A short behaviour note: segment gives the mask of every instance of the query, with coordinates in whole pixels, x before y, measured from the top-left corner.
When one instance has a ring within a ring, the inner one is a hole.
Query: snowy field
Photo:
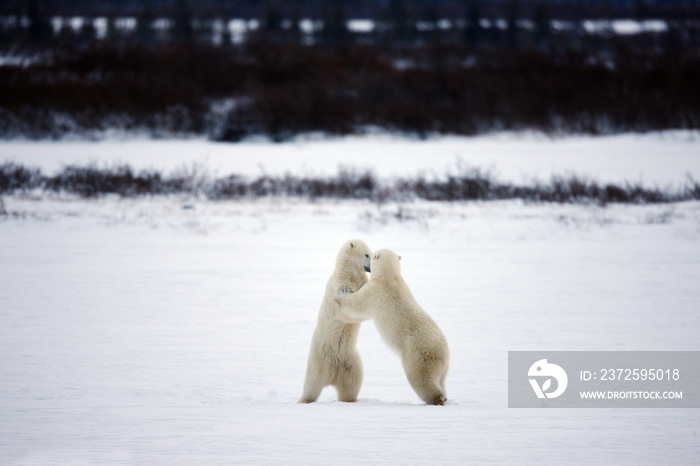
[[[489,171],[502,182],[527,183],[536,178],[547,181],[551,175],[575,174],[592,178],[602,183],[628,181],[664,187],[684,181],[688,173],[700,180],[700,132],[678,131],[647,135],[624,135],[595,138],[580,136],[553,139],[537,134],[515,135],[509,133],[471,138],[451,137],[423,140],[408,140],[388,135],[328,139],[300,138],[291,143],[244,142],[236,144],[218,143],[201,139],[160,141],[131,139],[120,141],[87,142],[83,141],[63,142],[5,141],[0,144],[0,162],[11,161],[41,168],[48,175],[68,164],[84,165],[93,162],[108,164],[125,163],[137,169],[174,170],[195,165],[219,176],[235,173],[251,176],[284,174],[288,172],[298,175],[334,175],[340,165],[360,169],[370,169],[379,177],[406,177],[420,174],[441,176],[460,167],[476,167]]]
[[[217,202],[180,197],[82,199],[37,193],[2,197],[7,214],[0,221],[0,465],[61,464],[474,464],[699,464],[700,458],[700,409],[507,409],[507,350],[700,350],[700,202],[642,206],[629,205],[593,206],[504,202],[376,204],[365,201],[303,201],[292,198]],[[661,135],[550,139],[533,136],[499,136],[411,141],[381,136],[291,143],[223,145],[204,141],[0,142],[0,162],[11,160],[52,173],[66,163],[126,162],[137,168],[172,169],[195,162],[219,173],[334,173],[339,164],[372,169],[381,176],[435,172],[441,174],[460,163],[490,169],[502,180],[547,179],[551,174],[576,173],[604,181],[637,181],[664,186],[683,182],[688,174],[700,180],[700,138],[687,132]],[[358,345],[366,372],[358,404],[338,403],[331,387],[312,405],[299,405],[307,353],[324,287],[341,243],[358,236],[374,249],[389,248],[402,255],[402,273],[417,299],[443,329],[452,353],[447,385],[449,401],[446,407],[423,406],[406,381],[399,361],[381,341],[371,320],[363,324]]]

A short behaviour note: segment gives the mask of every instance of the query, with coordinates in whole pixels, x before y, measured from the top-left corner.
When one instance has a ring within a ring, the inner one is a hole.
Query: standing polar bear
[[[327,283],[324,296],[318,316],[317,325],[313,335],[309,354],[303,392],[300,403],[311,403],[316,401],[325,386],[332,385],[336,388],[339,401],[356,402],[363,380],[363,365],[356,346],[361,320],[349,318],[342,313],[334,297],[340,290],[345,289],[355,292],[368,282],[366,271],[370,271],[370,259],[372,252],[362,240],[356,239],[345,243],[340,250],[337,257],[334,271]]]
[[[420,307],[401,275],[400,266],[400,257],[390,250],[384,249],[375,253],[371,260],[371,279],[368,284],[355,293],[350,288],[342,290],[334,297],[341,306],[341,310],[351,319],[365,320],[373,317],[378,331],[389,347],[400,355],[407,378],[411,386],[420,398],[428,404],[435,405],[444,405],[446,401],[445,379],[448,371],[449,361],[449,348],[444,334],[432,318]]]

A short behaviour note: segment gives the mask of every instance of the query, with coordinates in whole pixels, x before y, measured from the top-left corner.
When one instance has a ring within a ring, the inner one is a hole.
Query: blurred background
[[[347,134],[379,129],[427,136],[433,134],[476,134],[506,130],[535,130],[550,133],[602,134],[700,128],[700,0],[295,0],[282,1],[172,0],[3,0],[0,4],[0,137],[58,138],[68,134],[92,134],[114,128],[160,136],[205,135],[213,140],[236,141],[259,134],[280,142],[305,132]]]

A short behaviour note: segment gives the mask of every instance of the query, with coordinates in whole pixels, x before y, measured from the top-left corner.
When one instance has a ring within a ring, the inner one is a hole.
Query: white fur
[[[356,346],[361,320],[349,318],[344,315],[334,297],[340,290],[345,289],[355,292],[369,281],[365,269],[369,267],[372,253],[368,246],[361,240],[355,239],[345,243],[338,254],[334,271],[327,283],[324,296],[318,316],[317,325],[313,335],[308,360],[303,392],[300,403],[316,402],[324,386],[332,385],[337,389],[339,401],[356,402],[363,380],[363,365]]]
[[[400,355],[408,381],[420,398],[428,404],[443,405],[446,401],[445,379],[448,371],[449,361],[449,348],[444,334],[435,322],[418,304],[406,283],[401,276],[400,265],[400,256],[389,250],[384,249],[376,252],[371,261],[371,279],[368,284],[355,293],[350,290],[342,290],[336,295],[336,299],[341,305],[341,309],[350,319],[363,320],[373,318],[380,334],[389,347]]]

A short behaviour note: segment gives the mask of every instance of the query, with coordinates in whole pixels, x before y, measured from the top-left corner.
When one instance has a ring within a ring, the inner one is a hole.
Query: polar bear
[[[407,378],[412,388],[422,400],[431,405],[444,405],[446,401],[445,379],[448,371],[449,361],[449,348],[444,334],[435,322],[418,304],[401,275],[400,266],[400,257],[390,250],[385,249],[375,252],[371,260],[371,279],[367,285],[355,292],[348,288],[340,291],[335,297],[342,310],[350,319],[363,320],[373,318],[378,331],[388,346],[400,355]]]
[[[361,320],[349,318],[342,313],[334,297],[342,288],[354,293],[368,282],[366,271],[370,271],[370,260],[372,253],[366,243],[357,238],[346,242],[340,250],[337,257],[334,271],[327,283],[324,296],[318,316],[317,324],[312,338],[302,396],[298,403],[308,403],[315,402],[325,386],[332,385],[336,388],[339,401],[355,402],[363,381],[363,365],[356,346]]]

